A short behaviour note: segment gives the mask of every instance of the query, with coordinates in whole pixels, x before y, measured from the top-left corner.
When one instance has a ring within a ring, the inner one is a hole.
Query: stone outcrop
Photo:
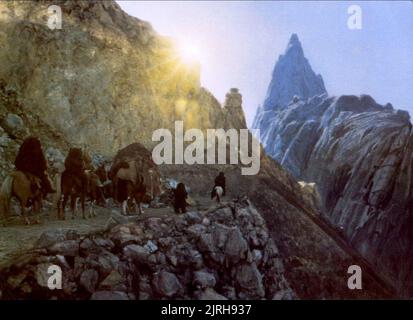
[[[242,96],[237,88],[232,88],[229,93],[227,93],[225,101],[224,106],[226,112],[226,116],[224,128],[228,129],[229,128],[247,128],[244,112],[242,106]]]

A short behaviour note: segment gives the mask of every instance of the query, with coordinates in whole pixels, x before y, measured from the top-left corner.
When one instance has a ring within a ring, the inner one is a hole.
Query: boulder
[[[128,258],[132,259],[135,263],[141,264],[145,264],[148,262],[148,258],[150,253],[143,247],[138,245],[132,244],[123,248],[123,255]]]
[[[106,239],[101,237],[98,237],[93,240],[93,241],[96,245],[104,248],[108,250],[112,250],[115,246],[115,244],[110,239]]]
[[[153,279],[153,285],[158,294],[159,294],[166,297],[171,298],[175,296],[180,293],[183,289],[183,288],[180,282],[176,276],[172,273],[162,270],[156,274]]]
[[[206,233],[207,228],[202,224],[194,224],[187,228],[187,232],[192,238],[197,239],[202,235]]]
[[[115,255],[110,252],[105,250],[101,253],[98,256],[97,262],[99,270],[101,275],[104,276],[108,275],[112,270],[117,270],[119,263],[120,259]]]
[[[88,238],[82,240],[79,246],[79,250],[83,253],[87,253],[85,254],[92,253],[97,253],[101,252],[102,248],[99,247],[95,242]]]
[[[125,280],[120,273],[116,270],[112,270],[110,274],[99,284],[99,289],[102,290],[119,290],[123,289],[126,290],[126,288],[124,284],[124,280]]]
[[[247,297],[254,299],[262,299],[265,295],[265,291],[262,280],[262,276],[257,267],[255,263],[248,264],[244,263],[239,265],[235,268],[235,277],[237,285],[240,291],[243,291]]]
[[[235,227],[229,230],[227,236],[226,245],[225,243],[224,253],[226,257],[230,263],[235,264],[241,260],[246,258],[249,247],[247,241],[243,237],[239,228]]]
[[[195,273],[194,271],[193,284],[196,286],[203,289],[206,288],[210,287],[213,288],[216,284],[216,280],[214,275],[205,271],[196,271]]]
[[[66,241],[59,242],[54,244],[47,249],[53,254],[57,254],[65,256],[69,256],[73,257],[79,254],[79,241],[77,240],[64,240]]]
[[[213,215],[210,215],[210,219],[211,218],[215,221],[222,224],[226,224],[234,219],[231,208],[227,207],[223,207],[218,209],[213,212]]]
[[[110,235],[110,239],[116,244],[123,247],[129,244],[134,243],[141,242],[142,238],[136,235],[131,233],[131,229],[125,225],[120,225],[112,229]],[[124,217],[127,221],[125,221],[125,224],[129,222],[126,217]],[[112,217],[114,216],[112,212]],[[120,213],[119,216],[121,216]]]
[[[89,293],[93,293],[95,290],[99,279],[99,275],[97,271],[92,269],[89,269],[82,272],[79,282],[82,287],[86,289]]]
[[[20,116],[11,113],[7,115],[3,121],[2,125],[6,132],[10,135],[15,137],[19,137],[19,136],[23,137],[27,135],[28,134],[28,130],[25,125],[23,120]]]

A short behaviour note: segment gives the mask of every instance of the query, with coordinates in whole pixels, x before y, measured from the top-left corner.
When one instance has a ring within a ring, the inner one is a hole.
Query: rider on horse
[[[214,182],[214,186],[211,192],[211,200],[215,195],[215,188],[217,187],[221,187],[223,190],[223,196],[225,196],[226,192],[226,180],[225,176],[223,172],[220,172],[218,176],[216,177]]]
[[[18,171],[22,171],[26,174],[30,174],[38,177],[41,181],[41,188],[44,194],[52,193],[56,192],[52,187],[47,171],[48,167],[47,161],[44,155],[41,144],[39,139],[35,137],[26,138],[20,147],[19,151],[15,160],[15,166]]]

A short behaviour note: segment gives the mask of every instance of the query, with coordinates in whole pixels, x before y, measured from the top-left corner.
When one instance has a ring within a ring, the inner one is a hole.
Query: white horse
[[[222,187],[220,186],[215,186],[212,194],[212,199],[216,198],[217,203],[221,203],[221,198],[223,194],[224,191]]]

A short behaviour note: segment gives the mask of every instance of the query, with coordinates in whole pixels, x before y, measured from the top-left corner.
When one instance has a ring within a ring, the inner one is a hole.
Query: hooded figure
[[[29,173],[37,177],[41,180],[41,186],[42,190],[45,194],[50,193],[55,193],[55,190],[53,189],[47,172],[48,166],[46,158],[44,155],[41,144],[39,139],[35,137],[27,137],[23,142],[19,150],[15,160],[15,166],[17,170],[24,172]]]
[[[187,203],[186,204],[187,195],[188,195],[184,184],[183,183],[179,183],[174,191],[174,208],[176,213],[180,213],[180,209],[182,213],[186,213],[186,209]]]
[[[226,180],[225,176],[223,172],[220,172],[218,176],[215,179],[215,184],[211,193],[211,197],[214,197],[212,196],[215,189],[215,187],[219,186],[222,187],[223,191],[223,196],[225,196],[226,192]]]

